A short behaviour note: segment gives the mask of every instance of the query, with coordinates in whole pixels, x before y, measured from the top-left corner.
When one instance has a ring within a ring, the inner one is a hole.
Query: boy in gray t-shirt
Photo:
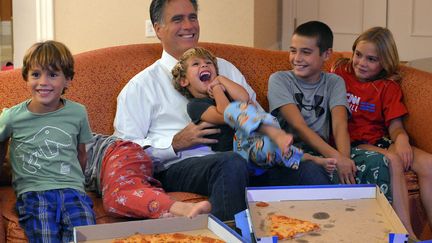
[[[387,198],[391,199],[389,187],[389,172],[383,156],[376,154],[366,154],[365,150],[351,149],[347,124],[349,108],[347,102],[345,85],[343,79],[336,75],[323,72],[322,68],[324,63],[332,53],[333,35],[331,29],[324,23],[317,21],[310,21],[299,26],[293,33],[290,49],[290,60],[293,70],[276,72],[270,76],[268,96],[271,113],[277,117],[282,127],[289,132],[294,134],[298,141],[302,141],[296,145],[301,147],[307,152],[317,153],[327,158],[336,158],[338,176],[333,176],[333,182],[338,182],[346,184],[365,183],[374,183],[380,186],[381,190],[386,194]],[[334,141],[334,147],[330,145],[331,137]],[[376,169],[378,173],[368,173]],[[380,176],[370,176],[374,174]]]
[[[270,78],[270,83],[271,97],[269,94],[270,108],[279,119],[281,126],[286,130],[292,130],[290,126],[280,113],[279,107],[289,104],[296,105],[307,125],[322,138],[326,141],[329,141],[329,135],[331,115],[331,110],[339,105],[348,109],[346,95],[346,91],[344,82],[338,75],[321,72],[319,80],[314,83],[310,83],[295,76],[294,71],[290,71],[280,71],[273,74]]]

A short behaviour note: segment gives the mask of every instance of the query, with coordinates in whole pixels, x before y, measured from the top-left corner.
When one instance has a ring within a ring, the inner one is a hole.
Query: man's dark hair
[[[163,21],[163,12],[166,5],[170,0],[152,0],[150,7],[150,18],[153,26],[156,23],[161,24]],[[198,11],[198,5],[197,0],[190,0],[191,3],[196,11]]]
[[[320,55],[324,52],[326,51],[333,46],[333,35],[332,31],[328,25],[322,22],[318,21],[309,21],[298,26],[295,30],[293,34],[296,34],[301,36],[312,37],[316,37],[317,39],[317,46],[319,47],[320,51]]]

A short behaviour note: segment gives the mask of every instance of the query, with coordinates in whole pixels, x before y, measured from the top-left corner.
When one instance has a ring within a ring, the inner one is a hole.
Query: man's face
[[[199,38],[199,23],[197,13],[189,0],[172,0],[167,2],[163,12],[163,23],[155,23],[154,28],[159,39],[161,40],[164,50],[177,59],[188,49],[196,46]]]
[[[317,37],[311,37],[303,36],[295,34],[292,38],[290,49],[290,56],[289,58],[295,75],[300,78],[307,82],[312,83],[319,81],[322,66],[325,60],[327,60],[331,53],[331,49],[326,51],[321,54],[318,46],[317,45]]]

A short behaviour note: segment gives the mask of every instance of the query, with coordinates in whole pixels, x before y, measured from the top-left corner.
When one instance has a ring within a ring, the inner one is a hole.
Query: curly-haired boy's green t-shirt
[[[28,100],[3,111],[0,115],[0,141],[4,141],[10,137],[10,144],[9,151],[13,174],[13,179],[12,183],[17,195],[30,191],[40,191],[56,189],[69,188],[84,191],[84,176],[78,158],[78,144],[89,142],[92,136],[85,107],[78,103],[66,99],[62,99],[64,103],[63,107],[55,111],[42,114],[31,113],[27,108]]]

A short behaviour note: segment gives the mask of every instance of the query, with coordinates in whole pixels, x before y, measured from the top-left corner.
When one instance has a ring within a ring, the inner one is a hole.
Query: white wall
[[[341,51],[350,51],[354,40],[365,30],[373,26],[383,26],[389,28],[392,32],[398,47],[399,54],[401,61],[409,61],[421,58],[432,57],[432,48],[428,48],[432,43],[432,15],[429,13],[432,8],[432,0],[318,0],[283,0],[283,9],[284,13],[283,18],[283,49],[287,50],[289,46],[291,35],[295,27],[304,22],[310,20],[321,20],[328,24],[332,28],[334,35],[334,50]]]
[[[145,20],[150,19],[149,14],[149,10],[150,0],[127,0],[127,5],[125,1],[115,0],[54,0],[55,26],[55,39],[63,42],[68,45],[73,53],[77,53],[98,48],[135,43],[154,43],[160,41],[155,37],[145,37]],[[248,46],[254,46],[254,0],[201,0],[199,3],[199,17],[201,28],[201,32],[200,41],[206,41],[236,44]]]
[[[22,60],[26,49],[27,49],[37,40],[36,13],[36,1],[30,0],[13,0],[13,27],[14,51],[13,56],[15,68],[22,66]]]
[[[55,39],[66,43],[74,53],[110,46],[137,43],[151,43],[160,42],[156,37],[145,37],[145,21],[149,19],[149,10],[150,0],[127,0],[127,4],[119,0],[55,0]],[[277,9],[279,0],[200,0],[199,5],[199,17],[201,29],[200,41],[234,44],[253,47],[276,49],[279,45],[278,36],[278,20]]]
[[[156,43],[160,41],[155,37],[145,37],[145,21],[149,19],[149,10],[150,0],[129,0],[125,1],[115,0],[13,0],[14,30],[14,39],[15,63],[20,63],[24,52],[34,42],[52,38],[65,43],[74,54],[90,50],[111,46],[138,43]],[[199,16],[201,28],[200,41],[209,42],[226,43],[254,47],[275,49],[279,47],[277,21],[278,15],[273,13],[277,11],[277,3],[282,0],[216,0],[200,0],[199,5]],[[49,2],[52,6],[51,18],[46,16],[50,14],[48,10]],[[50,23],[52,27],[51,33],[45,33]],[[49,21],[39,22],[47,17]]]
[[[141,43],[158,42],[157,38],[145,38],[145,20],[149,18],[149,10],[150,1],[136,0],[128,0],[124,1],[120,0],[55,0],[54,8],[55,28],[55,39],[64,43],[70,48],[73,53],[77,53],[98,48],[135,43]]]

